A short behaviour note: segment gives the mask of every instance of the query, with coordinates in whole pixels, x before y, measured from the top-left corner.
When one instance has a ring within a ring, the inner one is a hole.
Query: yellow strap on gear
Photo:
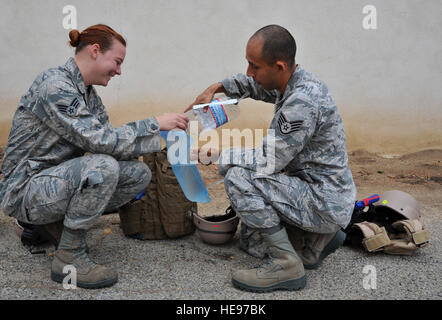
[[[363,242],[363,246],[365,247],[367,251],[372,252],[381,251],[387,246],[391,244],[390,238],[389,238],[385,228],[369,222],[363,222],[354,224],[360,229],[364,236]]]

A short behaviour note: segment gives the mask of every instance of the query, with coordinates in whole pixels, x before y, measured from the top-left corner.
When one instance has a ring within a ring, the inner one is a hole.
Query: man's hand
[[[186,112],[191,109],[192,109],[193,105],[210,103],[213,99],[215,94],[218,93],[226,93],[225,89],[221,83],[215,83],[209,87],[202,93],[197,97],[193,103],[186,108],[184,112]],[[204,112],[207,112],[207,106],[205,109],[204,107]]]
[[[166,113],[164,114],[156,117],[157,120],[160,126],[160,130],[163,131],[167,131],[177,129],[186,130],[189,120],[184,114]]]
[[[218,149],[213,147],[201,147],[203,148],[191,150],[190,160],[198,160],[201,164],[208,165],[209,165],[217,161],[220,155],[221,151],[221,150]]]

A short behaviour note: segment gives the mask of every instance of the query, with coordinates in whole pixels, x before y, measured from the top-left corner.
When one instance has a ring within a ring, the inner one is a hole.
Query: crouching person
[[[150,182],[151,172],[145,164],[136,160],[141,154],[161,151],[160,130],[186,129],[188,120],[184,115],[168,114],[129,123],[118,128],[112,128],[105,108],[92,85],[106,86],[112,77],[121,74],[121,68],[126,52],[126,42],[122,36],[106,25],[94,25],[81,32],[74,30],[69,33],[71,45],[76,48],[75,57],[69,59],[64,65],[44,71],[35,80],[28,91],[21,99],[17,110],[14,116],[2,167],[3,178],[0,182],[0,199],[3,212],[26,224],[45,225],[60,221],[65,224],[52,262],[51,277],[54,281],[62,282],[65,276],[62,268],[72,264],[77,270],[77,287],[96,288],[113,285],[119,279],[116,270],[106,266],[97,264],[88,257],[86,243],[86,233],[98,220],[104,211],[116,209],[134,199]]]
[[[354,206],[356,190],[348,164],[344,127],[335,102],[324,83],[295,62],[296,46],[295,40],[287,30],[277,25],[270,25],[259,30],[249,39],[246,49],[246,58],[248,62],[247,75],[239,74],[212,85],[199,95],[193,104],[209,103],[216,93],[222,92],[233,98],[250,98],[274,104],[275,113],[270,125],[269,135],[264,138],[262,147],[252,150],[228,149],[223,151],[219,159],[219,172],[225,176],[225,189],[232,206],[242,221],[241,248],[256,256],[270,255],[270,262],[257,269],[234,271],[232,277],[233,285],[244,290],[263,292],[282,289],[293,290],[302,289],[306,284],[305,268],[316,268],[326,256],[335,250],[343,243],[344,235],[340,229],[347,226],[350,221]],[[215,161],[217,150],[211,150],[211,159]]]

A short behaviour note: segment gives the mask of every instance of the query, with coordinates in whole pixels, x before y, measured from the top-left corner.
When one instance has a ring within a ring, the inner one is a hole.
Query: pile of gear
[[[120,226],[126,236],[142,240],[147,240],[176,238],[190,234],[195,231],[195,227],[192,221],[193,214],[197,212],[197,204],[190,201],[186,198],[175,176],[170,163],[167,158],[167,150],[165,149],[160,152],[156,153],[147,154],[143,156],[143,161],[151,169],[152,177],[148,186],[139,201],[135,201],[124,206],[119,210],[120,220]]]
[[[362,248],[369,252],[376,252],[381,251],[388,254],[399,255],[411,255],[419,248],[427,246],[430,238],[428,230],[425,229],[423,224],[420,219],[420,211],[418,202],[409,194],[398,190],[392,190],[384,193],[379,196],[370,205],[367,200],[364,206],[356,205],[350,223],[344,231],[347,235],[344,245],[349,245],[356,248]]]
[[[167,152],[165,148],[162,152],[143,155],[143,160],[151,169],[153,178],[141,198],[119,209],[121,229],[126,236],[142,240],[177,238],[193,233],[196,229],[202,241],[211,244],[223,244],[231,240],[235,235],[239,219],[230,206],[223,215],[216,215],[208,217],[199,216],[197,210],[197,204],[190,201],[186,198],[174,174],[170,163],[167,158]]]

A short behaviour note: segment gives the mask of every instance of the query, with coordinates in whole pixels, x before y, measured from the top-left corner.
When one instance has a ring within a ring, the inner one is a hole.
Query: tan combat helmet
[[[415,220],[420,220],[420,212],[419,205],[415,198],[409,194],[398,190],[390,190],[380,194],[380,200],[374,204],[377,207],[386,207],[391,209],[401,215],[406,219]]]
[[[195,213],[193,215],[193,220],[200,238],[205,242],[211,244],[223,244],[231,240],[234,236],[236,232],[239,221],[239,219],[234,210],[230,206],[224,215],[216,215],[208,217],[202,217]]]

